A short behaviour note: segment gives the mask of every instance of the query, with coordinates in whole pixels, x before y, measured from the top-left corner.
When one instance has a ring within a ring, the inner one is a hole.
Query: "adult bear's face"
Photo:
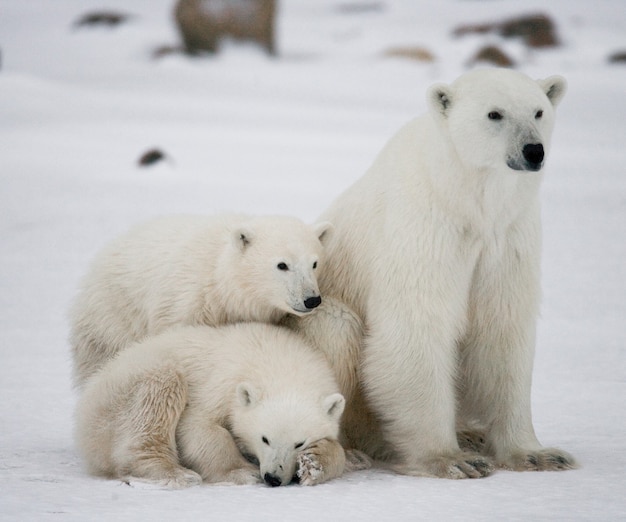
[[[431,107],[443,132],[448,134],[451,155],[469,171],[540,171],[544,164],[554,124],[554,108],[564,94],[566,84],[563,78],[556,76],[543,80],[535,81],[518,72],[502,69],[485,69],[471,72],[461,77],[450,86],[441,85],[432,87],[429,96]]]

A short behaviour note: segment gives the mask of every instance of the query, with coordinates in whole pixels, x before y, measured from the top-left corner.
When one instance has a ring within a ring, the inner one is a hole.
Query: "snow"
[[[154,48],[177,43],[170,0],[58,0],[51,2],[0,0],[0,307],[0,520],[145,520],[149,519],[274,520],[613,520],[626,519],[626,178],[623,167],[626,163],[626,66],[607,64],[608,55],[623,48],[626,16],[622,0],[527,0],[363,1],[371,10],[341,9],[359,2],[333,0],[282,0],[279,23],[278,60],[269,59],[261,49],[230,43],[218,57],[191,60],[177,54],[154,61]],[[74,392],[71,387],[66,311],[91,257],[108,241],[142,219],[175,212],[213,213],[223,211],[292,214],[311,222],[365,170],[388,138],[408,119],[425,110],[424,92],[432,82],[450,81],[463,72],[476,49],[485,43],[503,43],[525,72],[535,77],[564,74],[570,88],[560,108],[543,191],[543,302],[534,375],[533,402],[535,428],[542,443],[571,451],[583,464],[580,470],[555,473],[519,473],[499,471],[487,479],[458,481],[403,477],[378,469],[352,473],[319,487],[205,486],[175,492],[89,477],[72,447]],[[451,37],[455,26],[541,11],[556,19],[563,46],[552,50],[530,50],[492,35]],[[131,21],[116,28],[76,28],[72,24],[87,11],[103,8],[131,13]],[[386,48],[424,46],[437,57],[432,64],[382,57]],[[137,166],[138,157],[155,146],[165,152],[169,160],[147,168]]]

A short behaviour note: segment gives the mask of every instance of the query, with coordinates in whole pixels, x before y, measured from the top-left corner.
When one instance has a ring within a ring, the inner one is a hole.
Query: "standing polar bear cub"
[[[327,222],[308,225],[295,218],[280,216],[250,217],[235,215],[223,215],[214,217],[192,216],[173,216],[155,219],[137,227],[113,242],[98,255],[85,279],[70,314],[75,383],[79,386],[109,359],[130,343],[161,332],[174,325],[217,325],[246,321],[277,323],[287,314],[305,315],[321,303],[316,274],[331,227]]]
[[[76,409],[76,442],[92,473],[120,479],[137,478],[175,488],[190,486],[204,481],[214,483],[253,484],[263,481],[271,486],[288,485],[294,478],[304,485],[314,485],[339,476],[344,471],[345,453],[337,438],[345,401],[322,354],[313,350],[294,333],[284,328],[261,323],[245,323],[214,328],[204,326],[174,328],[123,351],[86,382]]]
[[[563,450],[541,448],[531,422],[530,389],[539,298],[540,240],[541,234],[539,188],[554,122],[554,110],[566,90],[566,81],[557,75],[537,82],[520,73],[501,69],[472,70],[450,85],[434,85],[428,93],[429,114],[411,121],[390,140],[367,173],[334,202],[322,218],[333,222],[334,233],[327,247],[327,263],[319,281],[323,294],[343,300],[363,319],[367,334],[362,355],[362,386],[382,435],[375,438],[363,412],[362,422],[347,427],[349,439],[365,441],[369,455],[393,458],[400,473],[457,478],[489,475],[495,465],[517,470],[551,470],[575,467],[575,460]],[[484,430],[483,454],[461,450],[454,431],[468,428]]]

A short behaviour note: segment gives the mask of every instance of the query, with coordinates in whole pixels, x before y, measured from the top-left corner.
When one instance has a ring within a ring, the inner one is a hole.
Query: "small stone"
[[[158,149],[152,149],[147,151],[139,158],[138,162],[139,166],[145,167],[147,166],[151,166],[165,159],[166,155],[162,151]]]

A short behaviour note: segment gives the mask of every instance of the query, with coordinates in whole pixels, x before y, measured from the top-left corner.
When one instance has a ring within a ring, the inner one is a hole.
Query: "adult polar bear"
[[[500,68],[470,71],[450,85],[437,84],[428,91],[429,114],[408,123],[388,143],[367,173],[334,202],[322,218],[333,222],[336,231],[327,246],[327,264],[320,278],[321,293],[344,300],[363,319],[367,333],[362,356],[362,385],[369,404],[382,427],[382,438],[367,441],[369,454],[395,457],[395,469],[403,473],[454,478],[478,477],[489,474],[495,465],[517,470],[555,470],[575,467],[575,460],[562,450],[542,448],[533,430],[530,407],[531,378],[540,287],[540,208],[538,191],[554,121],[554,109],[567,89],[565,79],[555,76],[537,82],[520,73]],[[460,449],[455,432],[469,426],[485,428],[483,455]],[[362,416],[366,431],[371,428]]]

